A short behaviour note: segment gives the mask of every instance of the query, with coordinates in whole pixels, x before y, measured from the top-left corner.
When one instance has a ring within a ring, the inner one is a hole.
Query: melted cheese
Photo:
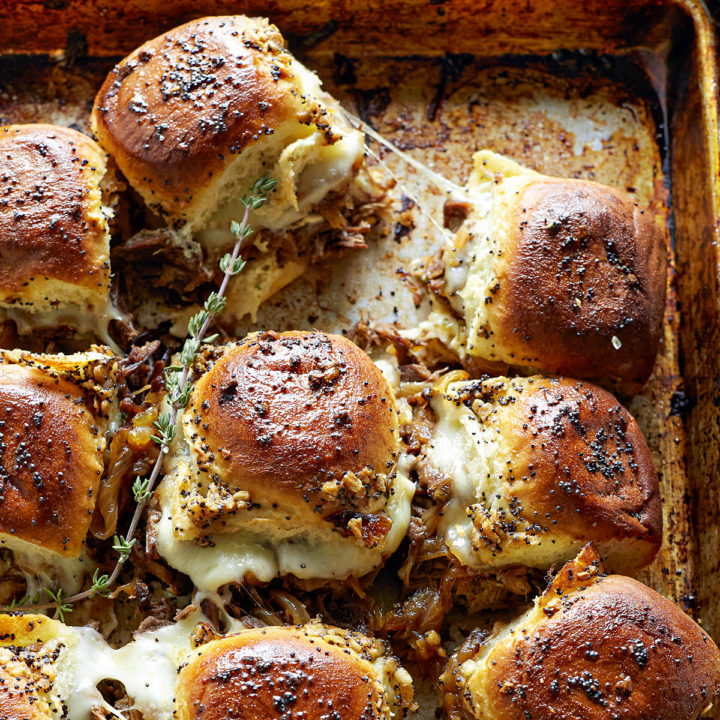
[[[65,556],[38,546],[25,540],[5,534],[0,537],[0,548],[10,550],[13,554],[13,562],[23,574],[27,584],[26,596],[32,597],[40,593],[44,587],[62,587],[67,594],[72,594],[82,589],[83,581],[87,573],[92,569],[93,565],[84,557],[76,558]]]
[[[91,392],[89,380],[94,379],[93,391],[98,401],[106,401],[107,416],[95,416],[92,423],[101,430],[97,443],[97,452],[101,454],[106,446],[105,438],[113,435],[121,423],[121,415],[117,402],[114,373],[115,355],[101,347],[92,346],[89,351],[70,354],[37,354],[17,348],[12,350],[0,350],[0,365],[18,365],[31,367],[46,373],[44,381],[52,383],[52,377],[59,376]],[[72,594],[82,589],[84,579],[94,566],[85,556],[71,557],[8,533],[1,533],[0,538],[0,550],[6,550],[12,553],[12,562],[24,575],[27,585],[25,594],[30,597],[38,595],[45,588],[62,587],[66,594]]]
[[[467,219],[455,235],[445,245],[443,259],[445,265],[443,294],[446,302],[432,302],[433,308],[427,319],[416,328],[405,333],[410,340],[421,340],[437,339],[461,357],[468,355],[495,359],[494,339],[488,329],[487,306],[486,301],[497,281],[495,262],[503,249],[506,230],[505,221],[507,199],[540,176],[535,172],[491,151],[479,151],[474,156],[474,167],[464,192],[464,199],[472,205]],[[460,314],[463,320],[459,321],[455,315]]]
[[[277,530],[273,538],[266,531],[239,530],[235,532],[209,535],[210,543],[201,545],[190,539],[183,539],[173,520],[173,500],[176,496],[176,479],[193,473],[194,462],[187,443],[181,441],[184,430],[179,417],[175,440],[165,466],[165,476],[158,489],[161,514],[156,526],[156,546],[159,553],[172,567],[188,575],[200,592],[213,593],[229,583],[251,576],[261,582],[268,582],[276,577],[290,574],[302,579],[343,579],[350,576],[361,577],[378,567],[401,543],[409,527],[415,485],[408,477],[412,459],[404,454],[400,457],[385,510],[392,523],[381,547],[369,548],[359,545],[355,539],[335,533],[328,523],[328,531],[316,530],[304,531],[301,524],[292,532]],[[400,386],[400,376],[395,356],[386,354],[374,360],[395,390]],[[398,409],[405,421],[411,420],[411,410],[407,401],[399,402]]]
[[[157,525],[157,549],[161,556],[174,568],[188,575],[198,589],[211,593],[229,582],[237,582],[250,575],[264,583],[275,577],[290,574],[302,579],[341,579],[351,576],[361,577],[380,565],[385,557],[396,550],[405,535],[410,521],[411,501],[415,488],[405,473],[409,459],[400,460],[386,509],[392,525],[382,546],[378,548],[367,548],[360,545],[353,539],[328,531],[325,535],[300,533],[288,538],[273,539],[253,532],[211,535],[212,546],[202,547],[192,541],[179,539],[174,531],[172,517],[173,475],[166,476],[159,490],[161,517]]]
[[[323,221],[322,217],[311,212],[330,192],[342,190],[352,181],[364,155],[364,135],[347,123],[337,102],[322,91],[318,77],[295,60],[292,67],[301,81],[304,95],[319,97],[327,109],[327,119],[338,139],[330,145],[323,130],[313,125],[305,125],[294,119],[275,129],[272,138],[258,142],[245,149],[240,157],[225,169],[214,198],[209,204],[213,209],[208,217],[201,213],[178,232],[186,241],[191,235],[207,249],[210,262],[235,242],[230,230],[231,221],[240,221],[247,212],[242,200],[258,177],[267,172],[278,184],[263,206],[250,212],[249,225],[259,231],[254,243],[263,254],[250,262],[240,277],[234,279],[228,291],[227,314],[237,321],[247,317],[254,323],[259,308],[264,301],[304,273],[309,265],[308,252],[279,264],[276,251],[266,252],[262,232],[279,233]]]
[[[104,248],[95,255],[95,271],[99,271],[103,281],[91,288],[64,280],[60,277],[49,276],[37,278],[34,292],[5,294],[5,301],[0,301],[0,321],[9,320],[14,322],[20,335],[32,335],[40,328],[54,328],[67,327],[72,329],[78,334],[93,334],[117,352],[121,352],[107,331],[111,320],[126,320],[109,297],[110,271],[105,269],[110,267],[110,234],[107,221],[115,215],[113,209],[102,204],[102,191],[96,180],[87,187],[87,200],[90,206],[86,218],[87,222],[103,228],[104,238]],[[106,174],[105,155],[97,146],[98,158],[94,162],[98,163],[102,157],[98,178]]]
[[[93,708],[100,708],[121,719],[126,717],[123,713],[132,710],[138,711],[147,720],[169,720],[173,719],[179,669],[187,663],[195,647],[191,636],[200,622],[212,625],[199,606],[202,594],[198,594],[195,605],[185,610],[181,620],[153,631],[137,633],[132,641],[117,649],[111,648],[99,633],[87,627],[71,627],[43,617],[42,644],[38,646],[32,633],[22,638],[32,637],[34,648],[30,651],[38,657],[38,665],[47,679],[40,691],[37,685],[28,687],[32,698],[45,701],[54,720],[89,720]],[[400,701],[401,685],[411,687],[411,677],[392,660],[379,653],[372,663],[392,705]],[[121,713],[102,698],[97,686],[102,680],[114,680],[123,684],[130,703]],[[213,595],[220,603],[219,608],[225,634],[230,635],[249,629],[242,621],[229,617],[222,609],[223,599]],[[325,634],[324,626],[307,625],[307,632]],[[29,621],[32,628],[33,616],[10,619],[21,626]],[[337,629],[337,639],[342,643],[347,642],[347,633]],[[349,648],[356,649],[351,642]]]
[[[299,62],[292,60],[293,71],[300,81],[303,95],[318,98],[326,110],[326,119],[337,139],[330,143],[323,129],[293,119],[276,128],[271,136],[246,148],[234,163],[227,167],[217,185],[217,193],[209,205],[214,205],[209,217],[201,214],[187,225],[184,232],[191,233],[207,248],[222,248],[232,244],[233,238],[230,232],[230,222],[242,219],[246,209],[242,199],[257,178],[266,173],[277,181],[277,185],[263,206],[250,212],[250,227],[276,232],[318,221],[309,211],[332,191],[340,189],[351,180],[364,155],[364,135],[347,122],[337,101],[322,91],[319,78]]]
[[[251,227],[277,232],[319,221],[320,217],[311,215],[308,210],[322,201],[327,194],[345,184],[352,178],[353,170],[363,153],[363,140],[361,134],[353,132],[343,137],[332,145],[325,144],[320,131],[315,131],[312,135],[295,141],[282,151],[271,174],[279,183],[271,201],[264,207],[252,212],[250,218]],[[195,234],[205,247],[227,247],[233,240],[229,230],[231,221],[244,217],[245,208],[239,196],[234,194],[216,210],[206,226]]]
[[[109,346],[116,352],[121,352],[107,331],[111,320],[124,320],[122,313],[109,300],[104,306],[99,308],[78,305],[70,303],[64,304],[53,310],[42,310],[14,305],[0,305],[0,320],[10,320],[14,322],[20,335],[31,335],[41,328],[54,328],[67,327],[82,335],[88,334],[93,335]],[[77,289],[71,287],[71,292]]]
[[[533,507],[530,500],[526,500],[521,515],[512,508],[512,473],[508,473],[508,461],[513,455],[504,435],[506,431],[496,405],[475,400],[471,409],[456,399],[470,382],[450,383],[445,394],[436,395],[431,402],[438,421],[426,452],[431,464],[451,479],[451,497],[444,509],[438,530],[450,550],[466,567],[482,572],[493,568],[520,565],[545,569],[554,563],[564,562],[580,550],[589,537],[578,538],[564,531],[561,523],[541,532],[531,520]]]
[[[88,720],[93,708],[101,708],[121,719],[125,717],[102,698],[96,686],[103,680],[114,680],[122,683],[132,703],[122,711],[133,710],[140,711],[146,720],[172,720],[179,669],[186,663],[193,648],[191,636],[198,623],[210,623],[201,610],[198,604],[179,621],[156,630],[137,634],[131,642],[118,649],[111,648],[98,632],[88,628],[70,627],[54,621],[54,637],[45,645],[61,648],[49,676],[54,676],[47,700],[55,719]],[[397,687],[398,681],[411,685],[410,675],[380,654],[373,662],[378,676],[388,689]],[[238,633],[248,628],[241,622],[222,613],[226,634]]]
[[[431,464],[451,479],[451,497],[444,509],[438,530],[443,537],[450,550],[465,566],[476,567],[480,564],[473,550],[472,537],[472,524],[467,513],[467,508],[474,503],[489,502],[493,494],[493,480],[497,472],[496,462],[501,467],[502,458],[498,457],[499,450],[495,430],[482,425],[473,411],[462,404],[455,404],[446,394],[433,397],[432,407],[438,419],[426,453]]]
[[[139,710],[148,720],[172,720],[173,702],[178,669],[191,649],[190,636],[196,624],[207,619],[199,610],[194,610],[181,621],[152,632],[138,634],[133,641],[118,649],[111,648],[99,633],[89,628],[65,626],[55,622],[55,634],[62,647],[54,666],[55,676],[50,693],[50,704],[57,718],[65,717],[69,720],[88,720],[92,707],[100,707],[121,719],[125,717],[103,699],[96,686],[103,680],[112,679],[122,683],[133,702],[129,709]],[[235,620],[230,629],[236,631],[242,626]]]

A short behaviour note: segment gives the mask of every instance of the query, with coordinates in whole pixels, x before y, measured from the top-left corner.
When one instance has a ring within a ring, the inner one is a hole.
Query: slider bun
[[[48,550],[71,557],[79,557],[91,519],[99,482],[103,470],[102,455],[105,441],[98,437],[92,416],[85,407],[82,391],[67,381],[49,376],[37,369],[18,365],[1,365],[0,370],[0,427],[2,487],[0,491],[0,538],[7,536],[27,541]]]
[[[581,718],[588,720],[612,718],[667,720],[695,720],[720,692],[720,651],[706,633],[674,604],[639,582],[623,576],[600,576],[596,554],[589,548],[567,565],[529,612],[486,640],[482,648],[456,670],[455,676],[472,716],[486,720]]]
[[[467,346],[469,354],[519,367],[535,368],[546,373],[644,384],[652,370],[660,338],[665,301],[667,257],[664,236],[651,214],[640,209],[628,194],[587,180],[552,178],[535,173],[486,151],[476,154],[474,183],[492,194],[492,210],[485,225],[468,226],[478,236],[469,242],[468,254],[475,257],[475,277],[461,291],[468,330]],[[493,236],[489,245],[484,237]]]
[[[61,623],[41,615],[14,615],[0,614],[0,716],[4,718],[15,718],[25,720],[49,720],[60,716],[62,709],[60,701],[53,689],[56,673],[56,665],[61,654],[64,644],[74,642],[73,634]]]
[[[112,391],[100,387],[106,380],[114,361],[112,356],[96,352],[68,356],[36,355],[19,351],[0,351],[0,545],[16,551],[28,551],[32,546],[34,554],[43,556],[51,566],[58,563],[50,557],[56,553],[68,558],[80,557],[91,519],[103,470],[104,434],[112,404],[108,398]]]
[[[29,613],[25,614],[17,613],[10,614],[0,613],[0,647],[7,647],[22,648],[55,640],[64,640],[67,633],[67,627],[60,622],[43,615]]]
[[[49,124],[0,126],[0,306],[33,312],[51,311],[57,319],[65,306],[78,307],[87,314],[104,312],[108,303],[110,277],[108,211],[104,208],[101,184],[106,171],[106,156],[100,147],[88,137],[73,130]]]
[[[278,29],[266,20],[239,16],[218,16],[193,20],[145,43],[114,68],[98,93],[92,113],[93,129],[100,143],[112,155],[132,186],[140,193],[147,205],[177,228],[202,229],[221,204],[247,193],[255,180],[268,172],[279,181],[266,207],[253,214],[253,227],[280,227],[289,219],[285,212],[297,211],[305,193],[309,195],[332,189],[352,176],[363,158],[362,134],[352,129],[335,111],[332,99],[321,91],[318,79],[291,56]],[[303,186],[302,173],[316,163],[321,167],[333,158],[336,143],[347,150],[334,172],[313,178],[309,187]],[[229,221],[241,217],[244,209],[238,202],[231,211],[217,220],[225,243],[233,241],[228,231]],[[351,148],[344,145],[341,135],[352,136]],[[200,235],[201,242],[217,242]]]
[[[452,497],[439,526],[450,548],[465,564],[478,569],[516,564],[541,568],[572,558],[588,540],[593,542],[612,569],[632,572],[652,561],[662,541],[662,518],[658,479],[647,444],[637,423],[610,393],[585,381],[536,377],[524,378],[495,378],[483,381],[450,382],[432,402],[439,421],[429,452],[430,460],[452,479]]]
[[[209,350],[199,374],[182,419],[182,434],[174,444],[158,494],[162,511],[157,527],[157,549],[170,565],[188,574],[198,588],[209,591],[237,581],[266,582],[279,575],[315,582],[364,576],[376,568],[400,545],[409,525],[414,485],[407,476],[407,461],[399,458],[398,418],[392,389],[377,366],[356,345],[342,337],[320,332],[255,333],[236,344]]]
[[[392,389],[378,368],[363,351],[344,337],[316,332],[290,332],[282,333],[268,332],[250,335],[246,340],[230,347],[196,383],[183,419],[186,436],[190,438],[201,474],[219,478],[235,488],[249,490],[251,502],[307,505],[315,516],[323,517],[348,510],[375,512],[384,509],[391,474],[398,458],[398,421]]]
[[[345,720],[391,719],[394,710],[401,717],[413,697],[409,675],[392,659],[383,657],[381,644],[352,632],[317,625],[300,627],[272,627],[250,630],[210,642],[193,653],[178,675],[175,707],[177,720],[224,720],[228,718],[252,718],[256,720],[273,720],[279,717],[298,717],[314,720],[341,717]]]

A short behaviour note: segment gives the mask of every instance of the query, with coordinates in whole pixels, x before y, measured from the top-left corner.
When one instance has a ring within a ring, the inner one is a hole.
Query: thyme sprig
[[[91,587],[66,598],[62,587],[55,592],[47,588],[42,590],[52,601],[39,604],[39,593],[31,598],[26,596],[8,606],[5,610],[28,610],[55,609],[60,620],[64,622],[64,614],[72,611],[74,603],[96,596],[110,597],[124,564],[128,560],[137,541],[136,533],[144,511],[152,498],[156,484],[162,472],[163,461],[175,436],[178,414],[187,406],[193,387],[191,373],[198,351],[203,343],[212,343],[218,335],[206,336],[208,329],[226,305],[226,293],[230,279],[241,272],[246,263],[240,254],[246,242],[254,232],[249,223],[249,211],[258,209],[266,202],[268,194],[276,187],[278,181],[266,175],[255,181],[251,193],[240,199],[245,209],[241,222],[231,221],[230,229],[235,241],[232,252],[225,254],[218,263],[223,276],[220,287],[209,295],[200,311],[190,318],[186,337],[179,358],[179,365],[169,366],[164,371],[165,391],[165,404],[170,410],[160,413],[153,424],[157,432],[151,439],[160,446],[160,451],[148,477],[136,477],[131,489],[136,505],[127,533],[123,536],[115,534],[112,547],[118,556],[111,574],[100,574],[99,568],[94,571]]]

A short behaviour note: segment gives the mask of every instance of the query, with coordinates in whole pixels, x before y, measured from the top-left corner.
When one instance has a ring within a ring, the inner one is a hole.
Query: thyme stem
[[[231,222],[231,230],[236,240],[232,252],[221,259],[220,266],[224,274],[219,289],[210,296],[201,311],[188,322],[188,334],[181,355],[181,368],[166,368],[166,396],[170,409],[167,415],[159,417],[155,425],[160,434],[153,438],[160,446],[158,456],[146,481],[142,481],[142,494],[134,494],[137,502],[127,533],[124,537],[115,536],[114,548],[119,555],[115,565],[109,576],[99,576],[96,569],[92,586],[83,591],[67,597],[63,597],[62,588],[57,593],[44,589],[54,602],[25,605],[13,605],[2,610],[56,609],[62,621],[64,612],[70,612],[73,604],[97,595],[109,595],[114,586],[137,538],[135,536],[142,516],[151,498],[156,484],[161,474],[164,460],[174,436],[179,412],[187,405],[191,389],[190,376],[197,352],[208,330],[225,305],[225,296],[230,279],[242,270],[245,262],[239,258],[245,242],[252,234],[252,229],[248,226],[250,210],[260,208],[278,181],[263,175],[254,185],[252,194],[243,197],[242,202],[245,208],[241,223]]]

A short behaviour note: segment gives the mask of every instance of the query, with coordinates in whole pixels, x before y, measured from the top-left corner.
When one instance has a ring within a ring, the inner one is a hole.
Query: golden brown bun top
[[[35,367],[11,364],[0,364],[0,534],[23,540],[70,557],[79,557],[90,522],[103,469],[102,456],[104,441],[96,426],[81,388],[67,380]]]
[[[59,656],[66,628],[59,622],[40,615],[16,615],[0,614],[0,717],[22,720],[52,720],[54,715],[48,702],[48,696],[55,674],[54,665]]]
[[[100,183],[106,171],[106,156],[94,141],[80,132],[50,124],[0,126],[0,301],[21,303],[31,290],[34,282],[53,277],[106,295],[109,282],[109,250],[106,220],[102,214]]]
[[[193,20],[145,43],[112,69],[96,98],[92,116],[94,132],[102,146],[112,155],[131,184],[154,210],[181,222],[184,212],[198,196],[243,150],[265,136],[270,136],[288,119],[329,128],[323,120],[324,111],[312,97],[304,96],[292,69],[292,59],[277,28],[264,19],[241,16],[218,16]]]
[[[350,511],[373,512],[385,507],[390,475],[394,470],[398,453],[398,422],[392,390],[382,374],[365,353],[344,337],[322,333],[293,331],[284,333],[268,332],[250,335],[244,341],[228,347],[210,369],[197,381],[184,417],[186,435],[190,434],[200,469],[241,490],[249,490],[251,502],[304,504],[324,516]]]
[[[567,379],[535,378],[493,379],[470,384],[469,401],[478,398],[495,406],[502,434],[503,472],[508,481],[505,490],[514,518],[522,517],[552,533],[556,532],[583,539],[590,533],[594,543],[635,537],[648,543],[644,551],[634,544],[620,561],[622,570],[636,569],[650,563],[662,542],[662,517],[658,477],[645,439],[636,421],[609,392],[590,383]]]
[[[36,644],[40,644],[63,637],[65,626],[58,621],[43,615],[28,613],[24,614],[18,613],[0,613],[0,647],[11,646],[17,648],[21,648]]]
[[[597,183],[581,180],[540,179],[523,187],[513,204],[508,242],[497,265],[499,289],[492,296],[488,311],[497,316],[499,342],[511,349],[514,364],[537,367],[547,373],[644,383],[652,370],[660,338],[665,301],[667,256],[663,235],[651,215],[640,210],[628,195]]]
[[[720,650],[695,622],[667,599],[635,580],[617,575],[602,577],[598,575],[597,555],[587,550],[572,563],[566,565],[539,602],[536,612],[507,640],[495,647],[488,657],[485,685],[492,719],[568,720],[573,719],[602,720],[614,718],[666,720],[694,720],[720,690]]]
[[[176,705],[178,720],[225,720],[229,718],[251,718],[255,720],[275,720],[279,718],[303,718],[307,720],[369,720],[376,718],[391,718],[378,671],[373,667],[367,646],[372,645],[367,639],[352,633],[329,629],[321,634],[316,631],[322,626],[310,626],[316,630],[302,628],[274,627],[252,630],[211,642],[201,648],[180,671],[177,684]]]

